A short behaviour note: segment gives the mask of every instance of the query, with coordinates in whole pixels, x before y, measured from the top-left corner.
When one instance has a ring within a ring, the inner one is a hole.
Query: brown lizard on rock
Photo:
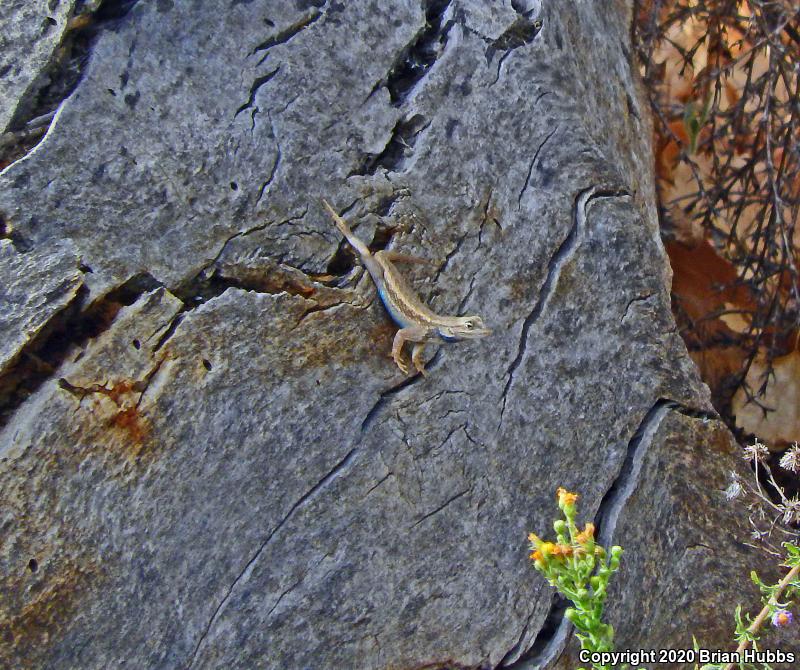
[[[327,201],[323,200],[323,204],[333,218],[337,227],[357,253],[375,283],[379,295],[388,313],[399,328],[394,339],[391,354],[394,361],[403,373],[408,374],[409,368],[402,358],[403,345],[407,342],[414,342],[411,359],[416,370],[422,374],[426,374],[423,358],[425,343],[434,340],[449,342],[485,337],[491,333],[479,316],[444,316],[436,314],[422,302],[393,264],[397,262],[416,263],[429,263],[429,261],[390,250],[382,250],[373,254],[364,242],[353,233],[348,225],[336,212]]]

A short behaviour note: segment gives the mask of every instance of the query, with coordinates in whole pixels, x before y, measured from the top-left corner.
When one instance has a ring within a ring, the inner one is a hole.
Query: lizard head
[[[453,341],[467,339],[475,339],[484,337],[491,334],[491,330],[486,327],[480,316],[464,316],[453,318],[452,323],[438,327],[439,336],[446,341]]]

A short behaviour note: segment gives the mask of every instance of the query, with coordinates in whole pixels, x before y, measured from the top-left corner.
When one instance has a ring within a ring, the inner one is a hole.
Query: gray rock
[[[40,87],[45,84],[47,66],[59,55],[55,52],[63,37],[68,18],[71,14],[75,5],[75,0],[4,0],[0,6],[0,135],[9,129],[9,124],[17,113],[30,107]]]
[[[71,245],[55,245],[43,251],[38,250],[20,251],[10,239],[2,239],[0,246],[0,375],[16,361],[21,351],[50,323],[74,301],[82,284],[82,274],[78,268],[78,260]]]
[[[620,593],[637,588],[655,593],[659,597],[643,598],[639,606],[623,611],[616,601],[609,614],[624,633],[620,638],[621,649],[647,639],[648,648],[687,649],[692,648],[690,630],[703,648],[732,650],[733,639],[717,638],[720,626],[732,632],[734,624],[733,611],[728,603],[722,604],[719,594],[727,594],[734,584],[741,590],[738,600],[747,611],[756,612],[761,606],[758,591],[748,578],[750,570],[757,569],[764,579],[774,578],[777,566],[761,557],[746,563],[748,552],[745,543],[751,542],[744,507],[726,499],[724,492],[730,481],[729,472],[720,469],[720,461],[732,465],[731,469],[749,477],[753,475],[737,465],[741,452],[727,429],[717,421],[686,415],[665,406],[658,415],[654,413],[652,442],[641,456],[640,472],[624,503],[626,511],[616,526],[618,540],[626,545],[625,570],[611,597],[617,599]],[[650,510],[646,525],[639,520],[638,510]],[[647,626],[647,621],[663,622],[658,628]],[[694,474],[692,480],[686,480],[686,471]],[[655,508],[650,501],[660,502]]]
[[[362,2],[233,3],[223,11],[196,3],[138,3],[116,29],[99,37],[83,80],[36,152],[0,173],[0,212],[44,259],[68,239],[83,264],[87,306],[113,303],[122,286],[131,292],[112,322],[76,342],[0,432],[0,610],[1,660],[12,666],[75,668],[236,668],[531,667],[545,646],[555,659],[564,643],[537,637],[551,608],[552,594],[527,561],[526,533],[550,527],[557,485],[582,492],[586,514],[606,518],[605,533],[641,548],[644,530],[697,486],[695,469],[672,468],[669,490],[657,475],[676,439],[731,440],[722,427],[697,429],[682,414],[703,415],[714,411],[674,326],[669,303],[669,272],[655,217],[648,121],[627,58],[630,12],[621,6],[497,4],[455,0],[446,4],[399,2],[388,8]],[[428,348],[429,376],[404,378],[388,357],[394,330],[375,293],[319,202],[329,198],[366,241],[427,257],[437,265],[408,269],[422,297],[442,313],[478,313],[495,329],[490,339]],[[728,516],[687,506],[669,536],[645,560],[657,562]],[[665,601],[647,611],[653,628],[695,609]],[[708,582],[704,573],[666,572],[664,589]],[[716,560],[739,567],[754,559],[729,543],[720,545]],[[739,584],[720,582],[714,596],[722,609],[735,601]],[[632,585],[620,593],[622,613],[645,597]],[[728,452],[706,466],[716,478],[736,460]],[[640,438],[658,415],[658,449]],[[702,630],[722,645],[729,621]],[[620,623],[621,639],[634,639],[640,620]],[[3,276],[17,276],[13,258],[2,265]],[[612,490],[634,492],[612,505]],[[30,338],[13,341],[18,356]]]

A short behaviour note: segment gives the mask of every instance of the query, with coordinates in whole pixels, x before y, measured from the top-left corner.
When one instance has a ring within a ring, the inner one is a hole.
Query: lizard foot
[[[419,342],[415,344],[412,353],[412,362],[416,370],[426,378],[428,374],[425,368],[425,362],[423,356],[425,344],[424,342]]]
[[[398,367],[403,373],[403,374],[408,375],[409,371],[409,367],[407,363],[403,360],[401,355],[395,356],[393,355],[392,357],[395,363]]]

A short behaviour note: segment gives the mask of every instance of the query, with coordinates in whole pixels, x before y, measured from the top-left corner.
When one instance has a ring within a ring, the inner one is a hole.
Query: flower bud
[[[621,557],[623,553],[623,549],[618,546],[612,546],[610,552],[610,557],[609,566],[611,570],[616,571],[619,566]]]
[[[557,496],[558,506],[563,510],[566,508],[574,508],[578,498],[577,494],[569,492],[562,487],[559,487],[557,491]]]
[[[578,612],[573,608],[566,608],[564,615],[567,620],[574,624],[580,619]]]

